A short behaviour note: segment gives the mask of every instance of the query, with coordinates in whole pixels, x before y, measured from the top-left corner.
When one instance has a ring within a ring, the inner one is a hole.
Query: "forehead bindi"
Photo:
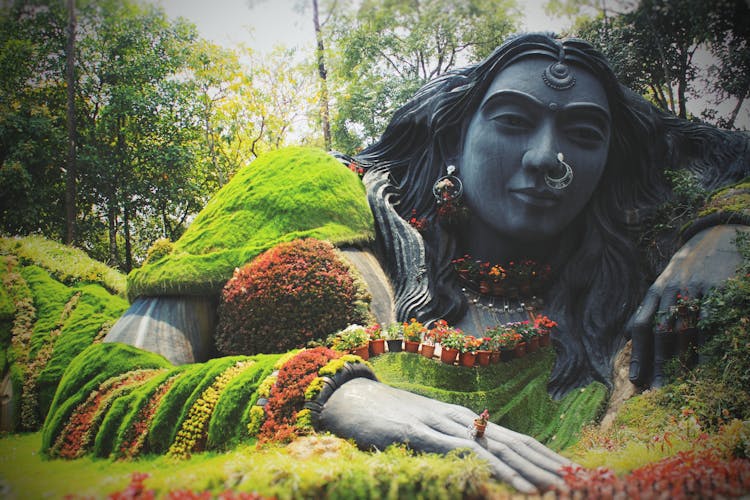
[[[582,108],[591,106],[593,110],[598,108],[608,116],[609,112],[608,100],[602,84],[588,71],[574,66],[566,65],[568,73],[560,73],[556,63],[549,58],[533,57],[516,62],[503,69],[495,78],[485,94],[482,105],[498,95],[516,94],[521,97],[528,96],[526,100],[553,111],[569,107]],[[555,79],[559,74],[563,76]]]

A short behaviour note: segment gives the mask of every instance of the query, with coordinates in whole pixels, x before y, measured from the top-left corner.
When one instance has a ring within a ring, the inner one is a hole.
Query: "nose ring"
[[[573,178],[573,171],[570,165],[564,161],[564,156],[562,152],[557,153],[557,161],[559,166],[565,170],[564,174],[558,178],[554,178],[549,175],[549,173],[545,173],[544,179],[546,184],[553,189],[560,190],[566,188],[571,182]]]

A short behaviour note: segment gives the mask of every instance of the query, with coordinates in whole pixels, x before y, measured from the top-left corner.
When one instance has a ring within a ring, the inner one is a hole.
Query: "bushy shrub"
[[[174,248],[174,244],[167,238],[159,238],[148,248],[146,257],[145,264],[155,262],[159,260],[165,256],[171,254]]]
[[[218,350],[225,354],[277,353],[301,347],[311,340],[319,340],[351,323],[367,322],[367,305],[369,299],[354,271],[339,257],[331,244],[313,239],[306,239],[281,244],[266,252],[245,267],[236,270],[224,289],[219,310],[219,322],[215,337]]]

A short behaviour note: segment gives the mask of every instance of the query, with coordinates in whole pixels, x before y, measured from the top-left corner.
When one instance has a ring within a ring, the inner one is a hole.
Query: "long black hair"
[[[746,158],[729,173],[718,166],[717,156],[746,156],[747,140],[734,141],[729,153],[716,153],[727,149],[727,135],[708,127],[670,118],[620,84],[604,56],[587,42],[577,39],[560,40],[549,34],[535,33],[513,36],[481,63],[445,74],[424,86],[410,101],[398,110],[379,141],[355,157],[359,162],[370,167],[364,177],[377,228],[377,247],[394,286],[396,317],[400,320],[415,317],[427,323],[440,318],[455,322],[464,315],[467,305],[450,263],[456,257],[457,243],[452,232],[436,222],[420,234],[406,221],[413,216],[435,221],[437,208],[431,187],[445,171],[446,165],[457,163],[468,124],[496,75],[510,64],[528,56],[547,57],[590,71],[602,85],[607,96],[612,117],[612,133],[606,166],[600,183],[586,206],[560,238],[566,239],[573,250],[557,272],[547,296],[547,313],[560,324],[553,335],[557,356],[548,387],[555,398],[596,379],[610,386],[613,356],[625,344],[624,325],[643,296],[646,281],[632,237],[632,223],[640,213],[648,212],[671,192],[662,172],[681,163],[700,172],[706,184],[722,182],[721,176],[736,178],[739,171],[747,170]],[[704,146],[691,147],[697,140]],[[710,157],[704,161],[694,160],[698,157]],[[720,142],[722,147],[706,147]]]

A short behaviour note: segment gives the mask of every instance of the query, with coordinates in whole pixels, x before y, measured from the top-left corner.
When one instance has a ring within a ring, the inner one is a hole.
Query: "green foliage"
[[[458,1],[430,0],[417,3],[380,0],[368,0],[350,16],[337,10],[332,18],[334,51],[339,58],[334,60],[335,79],[340,86],[333,123],[334,147],[350,154],[377,139],[382,133],[395,110],[413,96],[417,89],[429,80],[453,69],[465,61],[477,61],[487,56],[511,33],[516,30],[519,15],[516,1],[464,0]]]
[[[240,443],[249,439],[246,429],[249,422],[249,410],[255,403],[258,397],[257,390],[258,386],[273,370],[273,366],[279,356],[260,355],[252,358],[255,364],[237,377],[224,389],[214,410],[208,427],[206,448],[210,450],[214,449],[225,450],[235,447]]]
[[[75,288],[82,293],[76,307],[62,327],[51,358],[39,375],[38,379],[40,412],[43,416],[51,402],[57,386],[68,366],[76,356],[90,346],[103,332],[103,328],[115,321],[127,309],[128,305],[124,299],[112,295],[99,285],[89,284]]]
[[[74,409],[82,402],[103,382],[112,377],[135,369],[156,368],[167,368],[171,366],[169,362],[161,356],[119,343],[92,344],[71,361],[60,382],[49,410],[43,429],[42,449],[47,451],[63,428]]]
[[[555,355],[548,350],[542,350],[513,361],[480,368],[469,368],[449,366],[421,357],[398,353],[383,355],[371,359],[372,366],[379,379],[384,383],[443,401],[468,407],[478,413],[487,408],[492,416],[492,422],[535,437],[554,449],[564,449],[577,441],[582,427],[598,419],[606,405],[607,391],[603,384],[593,383],[586,387],[572,392],[559,401],[552,400],[547,391],[547,382]]]
[[[0,238],[0,254],[11,255],[16,255],[22,265],[34,264],[46,270],[57,280],[69,286],[81,283],[95,283],[99,284],[114,294],[124,295],[126,282],[122,274],[100,262],[94,260],[89,257],[81,250],[60,244],[40,236],[28,236],[20,238]]]
[[[236,174],[232,181],[217,193],[176,243],[174,252],[165,258],[134,271],[128,277],[128,296],[176,294],[217,295],[235,269],[276,244],[300,238],[311,237],[329,241],[337,245],[363,243],[372,239],[374,233],[372,217],[364,195],[364,189],[357,176],[323,151],[307,148],[288,148],[262,156]]]
[[[173,251],[174,247],[173,243],[167,238],[159,238],[148,248],[145,263],[154,262],[159,260]]]
[[[219,352],[226,354],[278,353],[305,346],[310,341],[320,341],[329,334],[350,324],[364,322],[368,319],[369,294],[355,275],[357,271],[345,262],[330,243],[309,239],[281,244],[262,254],[245,267],[237,270],[224,288],[218,312],[219,319],[214,340]]]
[[[155,453],[164,453],[168,450],[190,409],[206,388],[212,385],[218,375],[244,357],[227,357],[223,358],[217,358],[202,364],[196,364],[187,369],[164,397],[161,404],[154,417],[146,443],[147,451]]]

